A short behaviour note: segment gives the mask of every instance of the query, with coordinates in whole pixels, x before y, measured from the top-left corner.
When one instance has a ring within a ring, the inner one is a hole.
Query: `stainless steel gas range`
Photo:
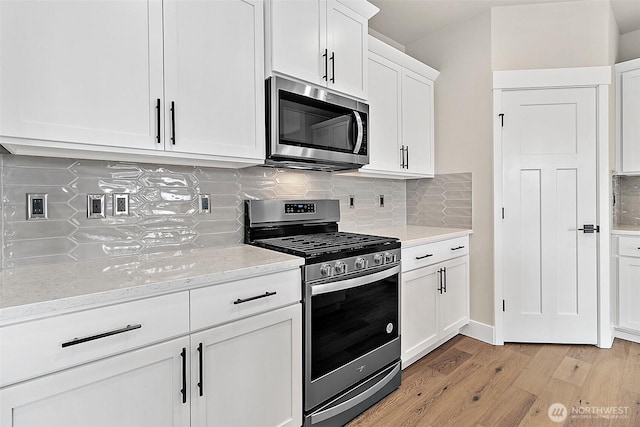
[[[398,239],[354,233],[337,232],[340,216],[339,202],[335,200],[250,200],[245,202],[245,242],[306,258],[302,268],[304,336],[304,425],[318,427],[341,426],[397,388],[401,379],[400,359],[399,310],[400,245]]]

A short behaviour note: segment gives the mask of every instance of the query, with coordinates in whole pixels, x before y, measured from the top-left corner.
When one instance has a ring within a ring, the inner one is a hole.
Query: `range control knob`
[[[383,264],[383,255],[379,253],[374,255],[373,260],[375,265],[379,265]]]
[[[362,269],[366,268],[367,264],[366,260],[365,259],[360,257],[355,260],[355,268],[358,269]]]
[[[391,263],[396,261],[396,255],[388,252],[384,254],[385,264],[387,263]]]
[[[346,273],[346,264],[340,261],[338,261],[337,263],[336,261],[334,268],[335,274],[342,274]]]
[[[324,277],[327,277],[331,275],[332,269],[331,265],[327,264],[323,264],[320,268],[321,275]]]

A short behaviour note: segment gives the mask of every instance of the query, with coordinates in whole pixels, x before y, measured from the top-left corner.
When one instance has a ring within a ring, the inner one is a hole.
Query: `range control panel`
[[[285,203],[285,214],[294,214],[315,213],[316,211],[316,207],[315,203]]]

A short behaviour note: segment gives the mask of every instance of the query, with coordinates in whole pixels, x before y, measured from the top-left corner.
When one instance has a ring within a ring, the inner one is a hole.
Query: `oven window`
[[[357,136],[357,129],[352,110],[281,90],[279,102],[279,139],[281,144],[312,148],[339,152],[352,153],[355,148]]]
[[[313,380],[353,360],[398,337],[398,274],[385,279],[354,288],[317,295],[311,298],[311,374]]]

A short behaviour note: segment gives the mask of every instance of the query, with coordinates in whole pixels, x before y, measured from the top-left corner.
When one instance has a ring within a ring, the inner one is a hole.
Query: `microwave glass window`
[[[280,95],[279,106],[279,138],[281,144],[350,153],[355,150],[357,135],[357,128],[353,112],[351,110],[295,94],[283,91]]]

